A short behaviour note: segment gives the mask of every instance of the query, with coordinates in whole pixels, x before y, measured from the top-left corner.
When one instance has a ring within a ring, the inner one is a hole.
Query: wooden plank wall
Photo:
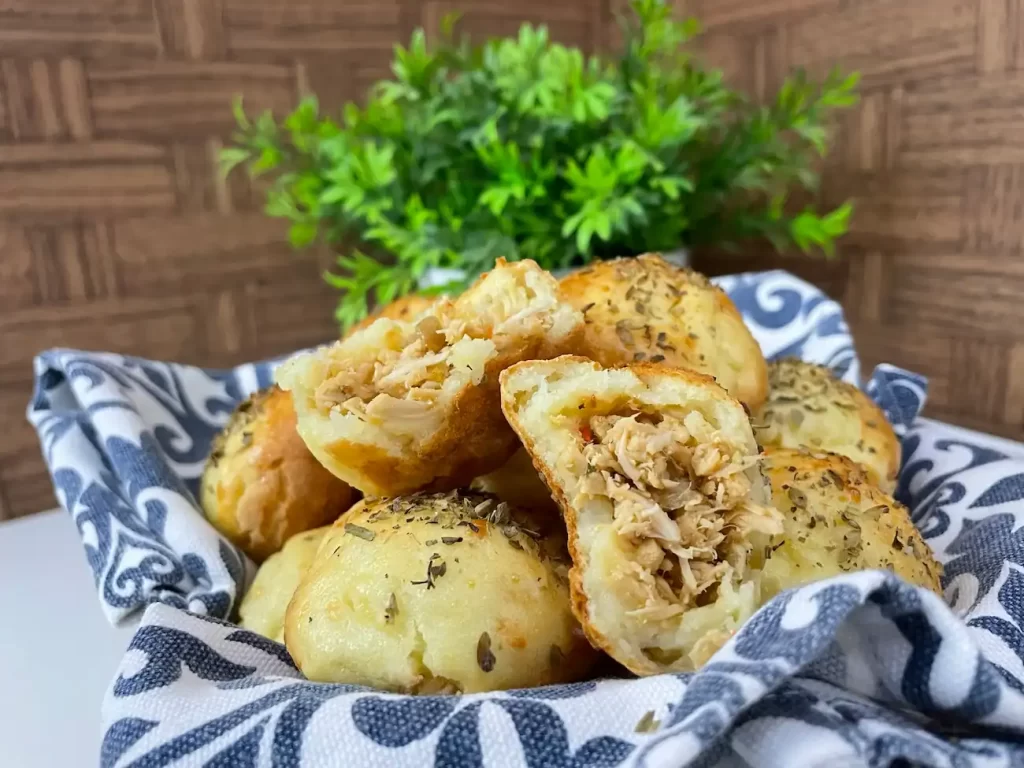
[[[851,234],[842,244],[842,262],[828,265],[772,261],[808,275],[844,302],[863,361],[869,365],[886,360],[925,373],[931,378],[928,415],[1019,439],[1024,438],[1024,193],[1024,136],[1016,125],[1024,104],[1024,58],[1021,0],[700,0],[692,4],[705,21],[707,51],[736,82],[755,94],[770,93],[794,66],[822,76],[835,62],[862,73],[861,104],[838,121],[835,150],[827,167],[822,198],[831,204],[851,196],[858,201]],[[731,266],[754,268],[767,262],[749,258]]]
[[[0,426],[0,519],[30,514],[54,503],[34,434],[24,420],[33,354],[50,346],[93,347],[221,367],[319,341],[332,335],[332,296],[318,278],[326,254],[290,252],[282,225],[260,214],[261,191],[240,178],[218,180],[213,159],[231,129],[229,99],[241,92],[250,108],[288,109],[303,91],[315,91],[328,109],[360,95],[370,82],[387,74],[392,46],[421,24],[433,28],[444,13],[460,7],[472,33],[513,34],[522,19],[546,23],[559,40],[597,50],[617,40],[612,17],[622,0],[427,1],[409,0],[0,0]],[[759,96],[769,92],[792,65],[820,72],[837,60],[864,73],[864,102],[841,121],[824,195],[830,201],[853,195],[861,200],[853,231],[836,265],[786,261],[846,302],[865,361],[889,360],[932,377],[931,414],[1016,437],[1024,432],[1024,271],[1020,243],[1024,228],[1024,135],[1016,127],[1024,102],[1020,0],[692,0],[707,27],[706,51],[735,81]],[[775,263],[750,253],[746,258],[704,263],[713,272]]]

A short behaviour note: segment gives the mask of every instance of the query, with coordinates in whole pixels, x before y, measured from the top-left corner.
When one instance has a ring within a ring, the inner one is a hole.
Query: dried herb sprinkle
[[[795,506],[801,509],[805,509],[807,505],[807,498],[805,493],[796,487],[790,487],[786,493]]]
[[[372,530],[352,523],[346,523],[344,529],[346,534],[355,536],[366,541],[373,541],[376,535]]]
[[[390,595],[389,600],[385,609],[385,620],[388,624],[393,623],[395,617],[398,613],[397,599],[393,591]]]
[[[656,719],[654,710],[650,710],[644,714],[635,727],[635,733],[649,733],[655,731],[660,727],[661,723]]]
[[[478,641],[477,648],[477,661],[480,668],[485,672],[491,672],[495,667],[496,659],[491,649],[491,639],[489,634],[485,631],[481,635]]]
[[[447,569],[446,564],[440,557],[439,553],[433,553],[428,561],[426,578],[418,581],[412,581],[411,584],[416,585],[425,585],[428,590],[435,588],[437,579],[445,575]]]

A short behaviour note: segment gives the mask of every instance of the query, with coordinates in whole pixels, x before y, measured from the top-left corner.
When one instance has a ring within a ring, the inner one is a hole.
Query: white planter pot
[[[462,281],[466,276],[466,272],[460,269],[432,267],[425,271],[418,281],[418,287],[422,290],[442,286],[454,281]]]
[[[464,279],[466,275],[465,271],[459,269],[445,268],[430,268],[424,272],[418,283],[420,289],[426,289],[444,285],[450,282]],[[675,250],[662,253],[662,257],[670,263],[680,267],[690,267],[690,254],[687,248],[681,248]],[[557,278],[561,278],[575,270],[573,269],[558,269],[551,272]]]
[[[691,256],[690,251],[686,248],[680,248],[672,251],[664,252],[661,256],[668,262],[678,267],[687,268],[691,266]]]

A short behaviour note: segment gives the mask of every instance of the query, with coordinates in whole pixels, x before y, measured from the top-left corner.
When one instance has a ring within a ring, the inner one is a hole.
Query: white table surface
[[[52,511],[0,524],[0,765],[21,768],[98,766],[100,742],[100,704],[134,629],[130,627],[113,629],[102,614],[82,546],[70,517],[63,511]]]

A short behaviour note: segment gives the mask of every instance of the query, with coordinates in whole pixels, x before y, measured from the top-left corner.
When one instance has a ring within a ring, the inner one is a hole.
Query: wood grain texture
[[[928,415],[1024,440],[1024,295],[1024,137],[1016,127],[1024,107],[1024,60],[1021,0],[689,0],[687,8],[702,8],[710,40],[733,36],[760,42],[772,55],[760,60],[713,41],[706,53],[742,84],[777,78],[797,65],[819,75],[835,64],[863,72],[861,104],[837,121],[834,150],[828,161],[820,200],[830,205],[852,196],[857,205],[850,232],[840,248],[841,261],[825,264],[755,253],[742,259],[702,259],[698,263],[709,271],[780,266],[804,275],[843,302],[865,368],[886,361],[919,371],[930,377]]]
[[[335,110],[389,72],[391,48],[419,25],[433,32],[446,12],[462,9],[464,29],[477,36],[515,33],[522,20],[547,24],[556,39],[594,51],[619,40],[615,19],[625,0],[522,0],[32,0],[0,0],[0,425],[0,520],[52,506],[52,492],[24,411],[30,395],[32,355],[51,346],[98,348],[221,367],[319,342],[334,335],[333,295],[318,277],[330,257],[322,252],[292,253],[282,223],[262,216],[262,188],[237,175],[225,180],[216,173],[216,156],[231,133],[230,99],[241,93],[250,109],[287,110],[302,93],[316,92],[325,108]],[[678,0],[678,8],[697,12],[705,22],[704,55],[757,100],[769,97],[789,69],[800,65],[819,75],[837,63],[865,74],[861,105],[839,118],[820,199],[827,205],[854,196],[858,209],[838,262],[778,257],[754,249],[739,257],[699,256],[711,273],[782,265],[816,283],[845,304],[865,365],[888,361],[924,372],[931,380],[929,412],[936,417],[1024,438],[1024,135],[1018,127],[1024,108],[1023,0]]]

